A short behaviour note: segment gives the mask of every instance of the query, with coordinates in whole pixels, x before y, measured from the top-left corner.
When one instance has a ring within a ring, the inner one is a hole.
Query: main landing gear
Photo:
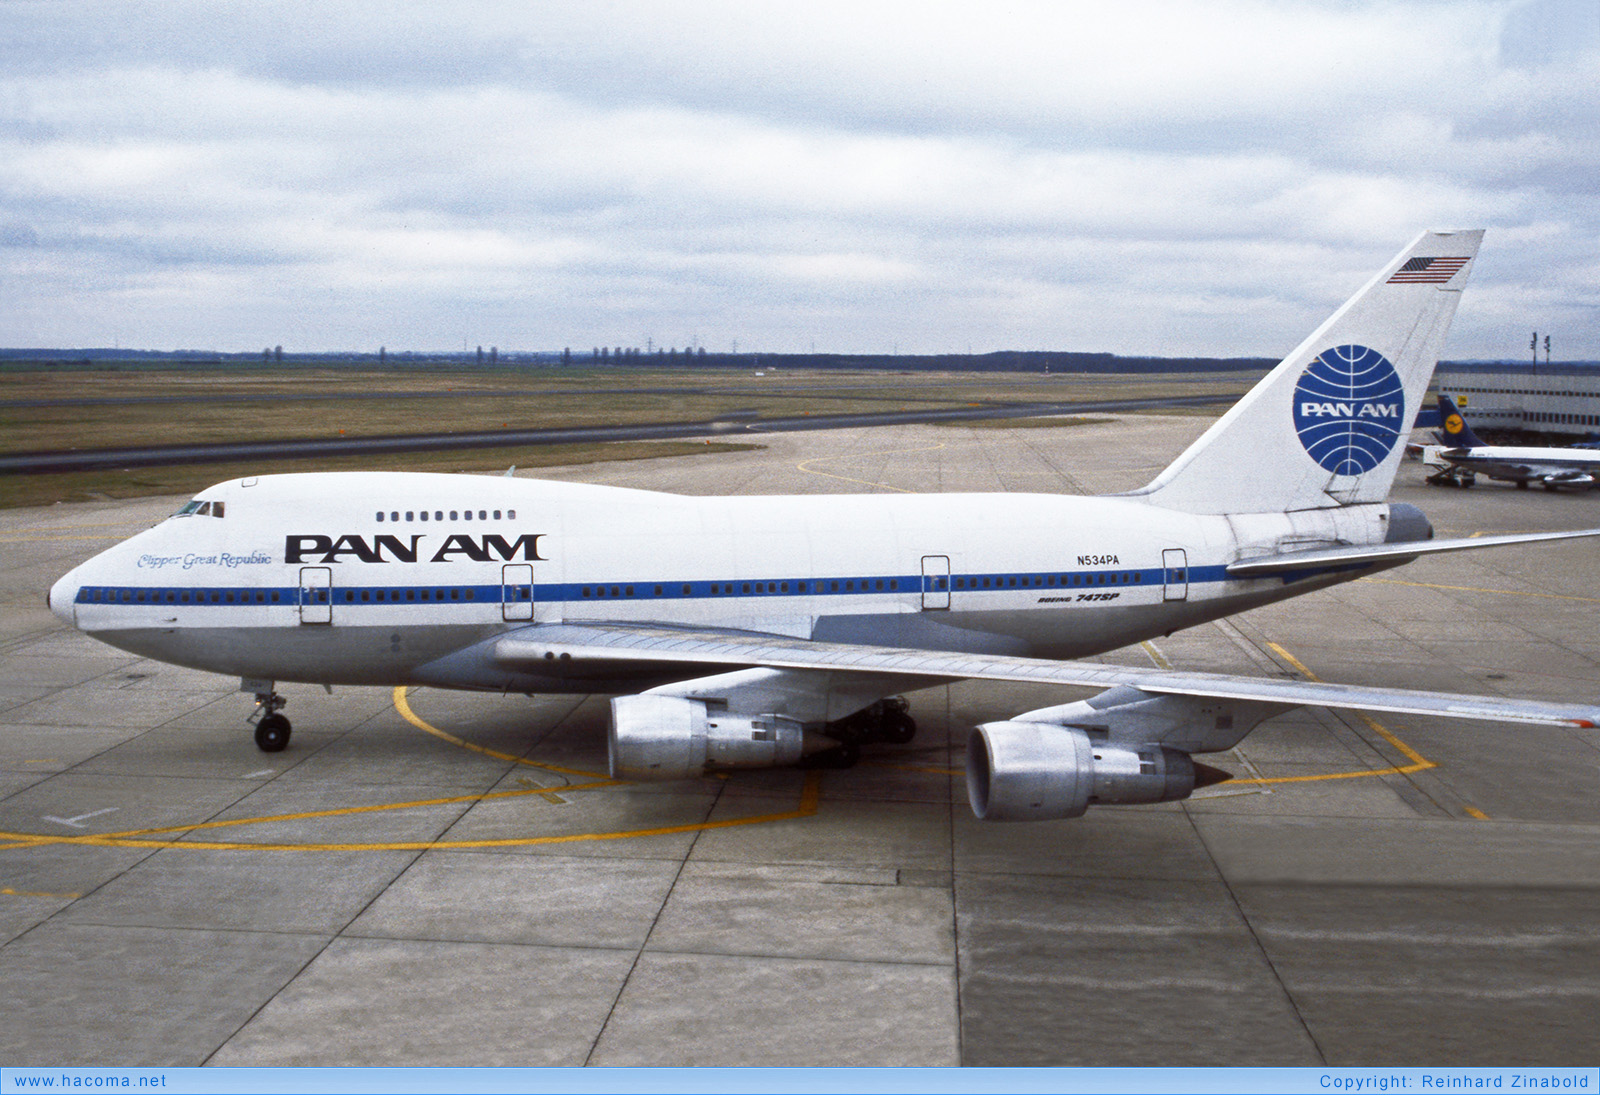
[[[267,691],[255,693],[256,709],[246,721],[255,723],[254,740],[261,751],[270,753],[284,750],[289,742],[292,728],[290,721],[278,711],[287,704],[287,700],[272,690],[269,683]]]
[[[826,725],[822,733],[839,740],[838,746],[806,757],[799,765],[803,768],[843,769],[853,767],[860,759],[862,745],[877,742],[905,744],[914,740],[917,726],[909,714],[909,704],[903,697],[895,696],[883,699],[854,714]]]

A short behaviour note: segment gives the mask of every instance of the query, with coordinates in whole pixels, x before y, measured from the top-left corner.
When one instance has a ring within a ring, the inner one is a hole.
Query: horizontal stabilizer
[[[1136,668],[1081,661],[1060,661],[993,654],[933,651],[821,642],[750,632],[678,629],[657,624],[537,624],[511,633],[495,642],[495,660],[507,667],[538,667],[553,659],[596,662],[649,662],[686,666],[686,676],[703,674],[705,665],[844,670],[937,680],[980,679],[1079,686],[1102,689],[1125,685],[1154,693],[1463,718],[1509,723],[1590,728],[1600,726],[1600,706],[1567,704],[1290,680]]]
[[[1426,555],[1551,540],[1600,536],[1600,528],[1546,533],[1513,534],[1442,540],[1428,540],[1300,551],[1238,561],[1227,566],[1226,571],[1232,577],[1248,578],[1311,569],[1386,562],[1398,564]]]

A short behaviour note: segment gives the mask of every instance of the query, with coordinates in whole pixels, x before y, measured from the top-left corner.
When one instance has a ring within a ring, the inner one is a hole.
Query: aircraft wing
[[[1149,693],[1452,717],[1511,723],[1588,728],[1600,727],[1600,706],[1566,704],[1335,684],[1298,680],[1246,677],[1000,655],[921,650],[822,642],[754,632],[682,629],[649,624],[597,623],[534,625],[508,634],[494,643],[494,660],[507,667],[538,668],[552,658],[602,662],[607,661],[821,670],[940,680],[978,679],[1055,684],[1107,689],[1124,684]]]
[[[1227,565],[1226,572],[1233,577],[1256,577],[1286,572],[1383,562],[1402,563],[1426,555],[1522,543],[1584,537],[1600,536],[1600,528],[1544,533],[1533,533],[1451,539],[1415,541],[1292,552],[1243,560]]]

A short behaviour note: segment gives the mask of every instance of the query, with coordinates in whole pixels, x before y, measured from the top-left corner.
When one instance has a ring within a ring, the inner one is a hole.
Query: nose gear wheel
[[[246,721],[255,723],[254,737],[258,748],[264,752],[278,752],[284,750],[289,742],[292,728],[289,720],[279,712],[288,701],[274,691],[256,693],[256,709]]]

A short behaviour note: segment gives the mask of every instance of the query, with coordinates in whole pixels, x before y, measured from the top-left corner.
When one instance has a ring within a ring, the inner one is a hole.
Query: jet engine
[[[1093,740],[1083,729],[1038,722],[1003,722],[980,725],[969,738],[966,769],[970,805],[981,820],[1022,821],[1054,820],[1079,817],[1093,804],[1145,804],[1188,798],[1197,785],[1196,765],[1185,752],[1155,744],[1136,745]]]
[[[716,768],[751,768],[789,765],[798,762],[806,750],[808,735],[800,722],[776,714],[738,715],[728,713],[725,704],[672,696],[641,694],[613,698],[609,743],[609,768],[612,779],[667,780],[698,777]]]

